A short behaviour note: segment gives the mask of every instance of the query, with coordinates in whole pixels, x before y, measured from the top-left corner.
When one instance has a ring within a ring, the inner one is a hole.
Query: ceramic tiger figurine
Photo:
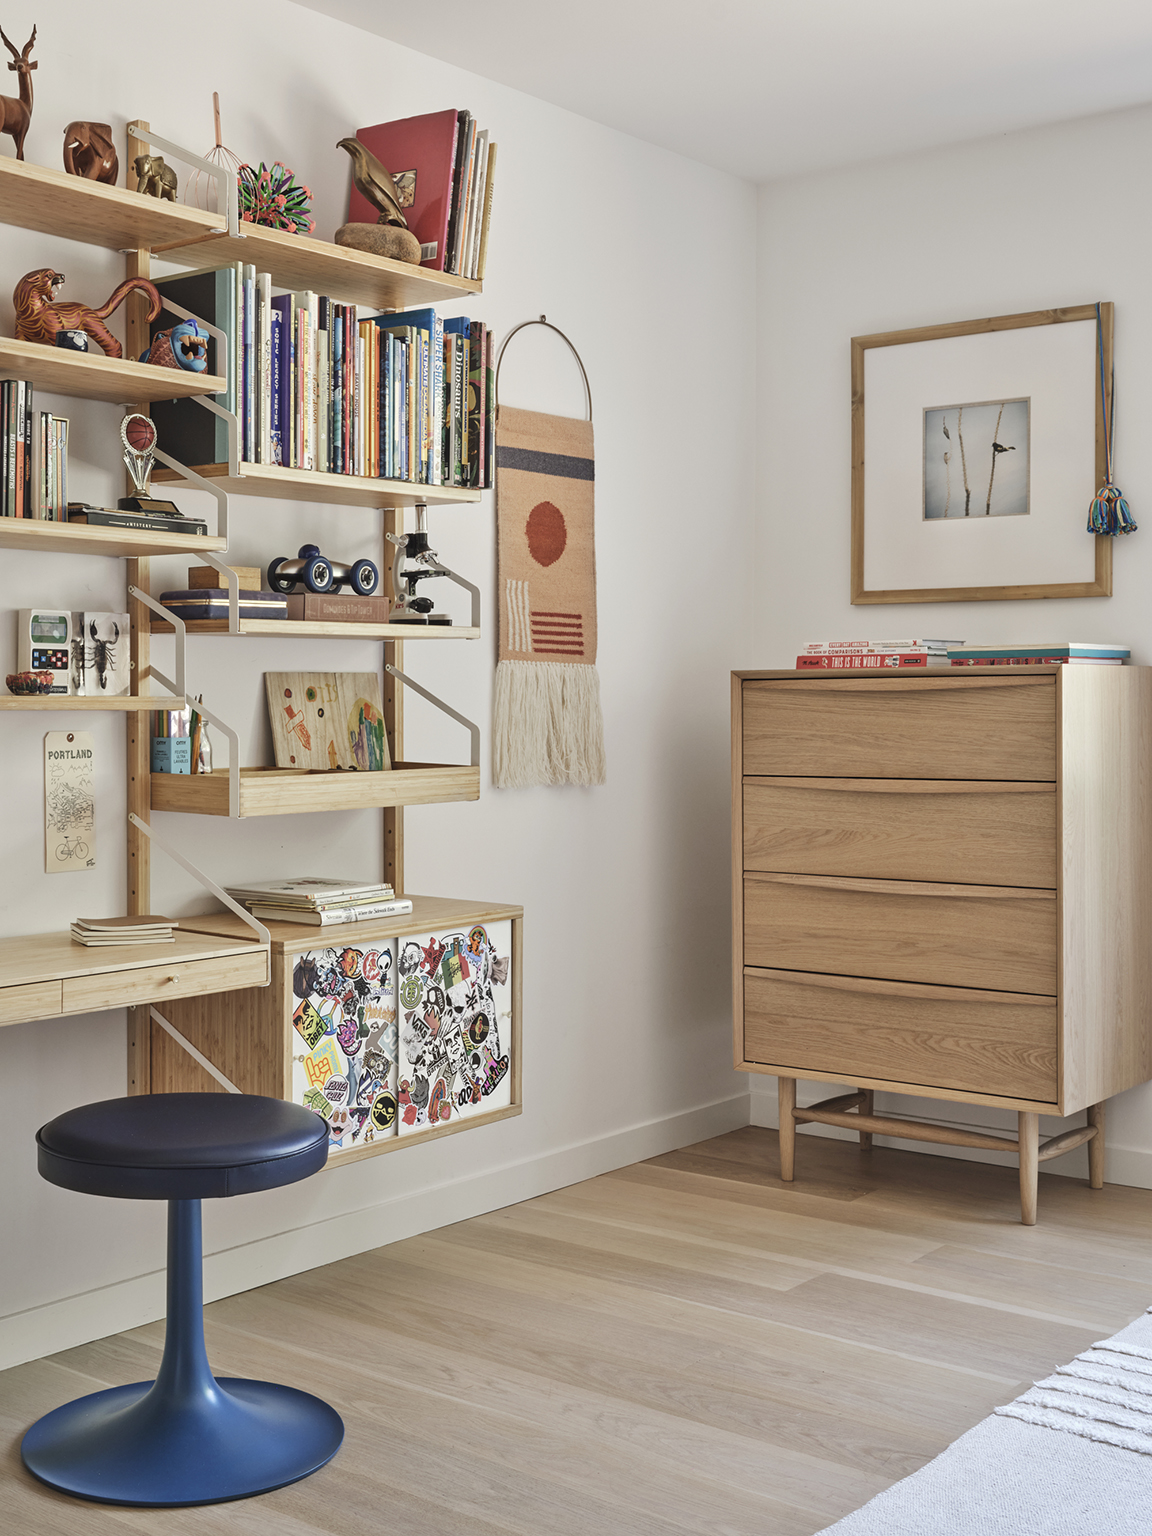
[[[148,321],[154,319],[160,312],[161,300],[158,290],[149,280],[138,277],[130,278],[119,284],[103,306],[94,308],[75,302],[54,302],[55,291],[65,282],[65,276],[48,267],[28,273],[17,284],[13,294],[17,339],[54,346],[58,332],[69,329],[80,329],[99,345],[107,357],[122,358],[122,347],[103,322],[117,309],[130,292],[138,290],[149,297]]]

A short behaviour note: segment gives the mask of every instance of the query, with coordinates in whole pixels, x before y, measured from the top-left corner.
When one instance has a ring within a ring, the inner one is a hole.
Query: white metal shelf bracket
[[[186,671],[186,627],[184,621],[158,603],[150,594],[130,583],[127,588],[129,596],[142,603],[166,621],[174,624],[176,637],[176,680],[174,684],[152,669],[152,674],[156,679],[162,681],[171,693],[184,697],[187,704],[188,694]]]
[[[385,671],[467,729],[471,738],[471,750],[470,767],[480,767],[480,731],[479,727],[390,663],[385,662]]]
[[[256,932],[259,943],[270,953],[271,936],[269,930],[216,884],[194,864],[188,860],[155,832],[148,823],[139,818],[134,812],[129,812],[128,821],[145,835],[201,885]]]
[[[230,1093],[241,1095],[242,1090],[229,1079],[152,1005],[150,1011],[151,1018],[165,1030],[177,1043],[181,1048]]]
[[[127,133],[142,142],[171,154],[184,163],[208,175],[217,184],[217,207],[224,210],[227,233],[233,237],[239,236],[238,189],[236,179],[222,166],[193,154],[178,144],[162,137],[136,120],[127,123]]]

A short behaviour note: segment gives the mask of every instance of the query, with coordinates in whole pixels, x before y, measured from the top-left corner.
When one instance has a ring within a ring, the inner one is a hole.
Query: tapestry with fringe
[[[495,445],[499,616],[493,738],[493,782],[502,789],[555,784],[599,785],[605,781],[603,727],[596,662],[597,632],[594,533],[594,458],[592,422],[501,406],[498,411]]]

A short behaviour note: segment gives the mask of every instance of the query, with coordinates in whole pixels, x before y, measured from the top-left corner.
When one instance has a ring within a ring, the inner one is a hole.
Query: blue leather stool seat
[[[47,1181],[82,1193],[133,1199],[196,1199],[226,1197],[269,1189],[305,1178],[325,1166],[329,1136],[324,1121],[301,1106],[273,1098],[223,1093],[140,1095],[99,1102],[69,1111],[45,1125],[37,1134],[38,1170]]]
[[[329,1131],[321,1119],[298,1105],[259,1096],[207,1093],[132,1096],[79,1107],[46,1124],[37,1135],[39,1173],[52,1183],[83,1193],[112,1197],[168,1200],[168,1300],[165,1345],[157,1379],[94,1393],[48,1413],[27,1431],[21,1457],[35,1477],[64,1492],[100,1502],[150,1506],[179,1506],[220,1502],[270,1490],[308,1475],[330,1460],[342,1443],[344,1424],[332,1408],[309,1393],[274,1383],[212,1376],[203,1338],[201,1200],[272,1189],[307,1177],[325,1166]]]

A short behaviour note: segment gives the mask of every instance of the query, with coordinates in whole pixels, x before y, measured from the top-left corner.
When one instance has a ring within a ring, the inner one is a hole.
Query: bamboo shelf
[[[389,770],[374,772],[311,772],[304,770],[270,768],[240,768],[240,817],[247,817],[392,807],[479,799],[479,767],[401,763]],[[219,770],[207,775],[151,774],[151,809],[227,817],[229,813],[229,771]]]
[[[227,464],[192,466],[199,475],[217,482],[230,495],[263,496],[295,501],[377,508],[420,504],[435,505],[479,502],[482,493],[478,489],[425,485],[409,482],[287,468],[282,466],[242,462],[237,475],[232,475]],[[181,477],[174,471],[159,466],[152,474],[153,483],[178,481]]]
[[[481,638],[481,629],[472,627],[400,624],[252,619],[240,618],[240,635],[309,638],[337,638],[397,642],[412,640],[472,640]],[[186,631],[190,634],[229,634],[229,625],[226,619],[185,620]],[[151,633],[174,633],[174,625],[158,618],[152,618]]]
[[[270,272],[273,286],[287,290],[308,289],[340,301],[382,310],[426,306],[482,293],[482,283],[374,255],[311,237],[243,223],[238,237],[231,237],[225,231],[191,236],[174,235],[162,244],[152,243],[153,254],[174,263],[199,267],[239,262],[254,264],[257,272]]]
[[[116,404],[131,404],[138,401],[180,398],[221,392],[227,387],[225,378],[107,357],[99,353],[79,353],[11,338],[0,338],[0,376],[28,380],[37,390]]]
[[[182,204],[162,201],[119,186],[110,186],[0,154],[0,216],[5,224],[116,250],[137,249],[178,240],[197,240],[221,227],[221,217]]]
[[[207,551],[224,551],[227,542],[221,537],[171,533],[160,530],[111,528],[27,519],[0,517],[0,547],[40,553],[56,553],[138,558],[171,554],[201,554]]]
[[[186,709],[186,700],[181,696],[157,695],[120,695],[107,698],[63,695],[46,695],[18,696],[3,692],[0,696],[0,711],[31,711],[132,712],[148,710],[176,711]]]

